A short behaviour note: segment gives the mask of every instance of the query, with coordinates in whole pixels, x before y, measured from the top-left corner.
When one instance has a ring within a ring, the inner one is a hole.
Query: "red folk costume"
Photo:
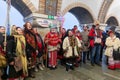
[[[48,54],[49,58],[49,67],[54,67],[52,68],[56,67],[57,63],[57,54],[58,48],[61,46],[59,44],[61,41],[59,37],[58,33],[54,33],[50,32],[45,36],[45,40],[43,41],[45,41],[49,54],[48,52],[49,56]]]
[[[77,31],[75,35],[81,42],[82,38],[80,31]]]
[[[29,65],[32,66],[34,66],[36,62],[36,57],[37,43],[36,38],[34,33],[33,30],[25,30],[25,34],[26,42],[26,47],[27,53],[26,51],[28,60],[31,58],[30,64],[31,63],[33,63]]]
[[[78,30],[77,26],[75,25],[72,31],[74,35],[75,33],[76,35],[76,33]]]
[[[0,44],[0,68],[2,68],[6,66],[6,62],[5,53],[2,48]]]

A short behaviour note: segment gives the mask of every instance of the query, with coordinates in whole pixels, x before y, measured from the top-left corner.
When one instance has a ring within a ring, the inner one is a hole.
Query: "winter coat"
[[[88,47],[89,45],[89,41],[88,36],[89,32],[88,31],[84,31],[80,34],[82,35],[82,39],[83,45],[82,44],[83,50],[84,51],[89,51]]]
[[[115,35],[113,39],[110,37],[107,38],[105,43],[107,47],[106,46],[105,55],[107,56],[111,56],[111,52],[112,52],[114,48],[115,50],[119,48],[117,47],[120,47],[120,42],[119,37],[118,39]],[[113,40],[114,40],[114,41],[113,42]]]
[[[70,46],[70,42],[68,37],[66,37],[63,42],[63,47],[62,45],[63,49],[64,50],[65,50],[64,56],[67,58],[72,57],[73,57],[73,55],[72,46]],[[76,36],[77,45],[74,46],[74,56],[78,56],[78,51],[77,51],[79,47],[80,49],[81,45],[81,44],[78,38]]]

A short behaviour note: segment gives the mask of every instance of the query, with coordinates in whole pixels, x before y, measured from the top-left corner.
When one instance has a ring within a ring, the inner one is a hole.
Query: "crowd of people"
[[[101,62],[103,62],[102,56],[104,55],[104,61],[108,68],[113,70],[117,68],[120,68],[120,52],[119,50],[120,46],[120,42],[119,37],[112,28],[106,32],[100,29],[100,25],[98,24],[92,25],[91,29],[86,25],[83,26],[83,31],[81,32],[79,31],[77,26],[76,25],[71,29],[66,30],[65,28],[61,28],[58,33],[57,29],[58,30],[56,25],[50,25],[50,30],[45,36],[43,40],[43,38],[37,30],[37,26],[35,27],[34,28],[30,22],[27,22],[24,24],[24,28],[18,27],[17,28],[14,24],[11,28],[11,34],[6,36],[5,32],[5,27],[1,26],[0,27],[0,76],[2,80],[23,80],[27,77],[35,78],[35,71],[36,73],[39,69],[44,71],[44,67],[48,68],[51,70],[53,70],[57,69],[58,65],[58,60],[60,61],[60,65],[65,66],[65,71],[73,70],[76,68],[74,67],[79,67],[81,63],[86,64],[87,60],[90,61],[91,66],[95,66],[96,65],[101,66]]]

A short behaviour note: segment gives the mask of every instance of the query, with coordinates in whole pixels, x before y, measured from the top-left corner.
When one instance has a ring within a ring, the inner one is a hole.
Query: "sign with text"
[[[46,27],[45,28],[49,27],[49,26],[52,22],[52,20],[44,19],[39,19],[37,20],[38,24],[42,27]]]

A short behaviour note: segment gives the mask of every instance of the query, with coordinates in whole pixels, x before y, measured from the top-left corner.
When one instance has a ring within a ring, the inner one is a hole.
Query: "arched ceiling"
[[[65,10],[66,8],[70,9],[71,5],[73,7],[74,6],[75,7],[79,7],[77,6],[82,7],[86,9],[91,13],[92,13],[92,15],[94,18],[94,20],[97,20],[101,23],[105,23],[105,18],[109,9],[109,8],[111,5],[113,1],[114,0],[87,0],[89,1],[81,0],[72,0],[68,2],[67,0],[62,0],[62,5],[61,10],[64,14],[67,10]]]
[[[61,6],[60,11],[64,11],[62,12],[65,13],[65,9],[68,8],[66,11],[70,12],[75,15],[78,19],[78,20],[82,21],[83,24],[85,22],[80,19],[82,18],[86,19],[86,16],[87,18],[89,14],[90,18],[87,23],[92,21],[93,20],[98,20],[102,23],[105,23],[111,15],[112,16],[116,16],[116,17],[119,23],[120,21],[120,15],[119,17],[120,11],[120,1],[118,0],[86,0],[88,1],[82,0],[69,0],[71,1],[65,0],[61,0]],[[13,2],[11,2],[14,8],[15,7],[23,16],[24,17],[25,17],[38,10],[37,7],[38,9],[38,4],[39,4],[42,2],[38,3],[33,0],[10,0]],[[39,1],[43,1],[41,0],[36,0]],[[34,5],[37,4],[36,6]],[[77,15],[80,14],[79,16]],[[74,5],[71,5],[72,4]],[[70,7],[71,6],[73,7]],[[79,8],[80,7],[82,8]],[[77,10],[79,11],[76,11]],[[86,11],[87,10],[89,11]]]
[[[98,20],[100,23],[104,23],[105,22],[105,18],[110,7],[113,1],[114,0],[104,0],[99,11],[98,18]]]
[[[117,20],[118,21],[118,25],[120,25],[120,0],[114,0],[109,9],[106,16],[106,22],[109,18],[110,17],[115,16],[115,17]]]
[[[68,11],[71,13],[75,16],[76,16],[76,17],[79,21],[81,24],[93,23],[94,22],[93,18],[89,12],[89,11],[81,7],[74,7],[76,8],[72,8],[72,9]]]
[[[23,16],[24,17],[28,16],[29,15],[36,10],[36,9],[30,0],[11,0],[11,2],[12,6],[16,8]]]
[[[108,24],[108,26],[118,26],[119,24],[116,18],[112,16],[107,20],[106,24]]]

